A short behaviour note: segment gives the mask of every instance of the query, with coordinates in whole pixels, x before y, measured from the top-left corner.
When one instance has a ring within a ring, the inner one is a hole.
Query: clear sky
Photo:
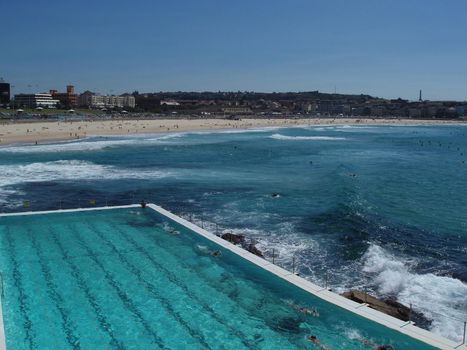
[[[0,76],[14,85],[13,93],[46,91],[53,88],[63,90],[68,83],[74,84],[80,93],[87,89],[103,93],[170,91],[238,90],[273,91],[302,91],[319,90],[324,92],[361,93],[390,98],[418,99],[418,89],[423,89],[425,99],[448,99],[467,100],[467,1],[463,0],[232,0],[143,0],[21,1],[0,1]]]

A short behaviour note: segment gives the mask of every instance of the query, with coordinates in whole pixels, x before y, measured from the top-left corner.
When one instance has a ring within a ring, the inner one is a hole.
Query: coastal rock
[[[415,312],[408,307],[392,299],[379,299],[364,292],[353,290],[341,294],[342,296],[359,303],[367,303],[369,307],[404,321],[408,321],[410,320],[415,322],[418,324],[429,324],[432,322],[425,318],[422,314]]]
[[[221,238],[230,242],[234,244],[244,244],[245,242],[245,237],[244,235],[229,233],[226,233],[222,234]]]
[[[262,252],[253,244],[249,244],[247,250],[252,253],[262,258],[264,258],[264,256]]]
[[[248,239],[243,235],[239,234],[227,233],[221,234],[221,238],[230,242],[234,244],[239,245],[244,249],[260,257],[264,258],[264,257],[263,253],[259,250],[253,242],[252,240]]]

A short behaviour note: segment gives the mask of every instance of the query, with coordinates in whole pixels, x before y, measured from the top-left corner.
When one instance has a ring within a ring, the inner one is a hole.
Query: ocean
[[[467,127],[461,125],[439,126],[343,126],[305,126],[293,128],[275,128],[101,137],[31,146],[15,145],[0,148],[0,211],[7,212],[121,204],[144,200],[156,203],[213,231],[242,234],[253,240],[267,258],[288,269],[294,267],[303,277],[339,292],[356,289],[411,305],[414,311],[423,315],[422,326],[453,340],[460,340],[467,317]]]

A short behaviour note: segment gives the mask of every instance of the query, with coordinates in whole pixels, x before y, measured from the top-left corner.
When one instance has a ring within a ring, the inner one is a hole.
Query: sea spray
[[[382,295],[395,297],[405,305],[411,305],[416,310],[432,321],[431,330],[438,334],[446,336],[454,340],[460,340],[463,322],[467,314],[467,285],[461,281],[450,277],[436,275],[432,273],[420,274],[413,272],[416,266],[416,262],[406,259],[397,257],[376,244],[371,244],[363,257],[364,264],[363,271],[374,276],[374,281],[377,286],[377,291]]]

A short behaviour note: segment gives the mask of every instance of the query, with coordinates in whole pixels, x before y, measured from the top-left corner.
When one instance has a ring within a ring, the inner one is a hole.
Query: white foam
[[[346,125],[339,125],[334,128],[339,129],[373,129],[378,128],[375,126],[369,126],[365,125],[361,126],[351,125],[344,124]]]
[[[89,138],[78,141],[68,141],[39,145],[24,145],[1,147],[0,152],[19,153],[47,153],[64,152],[91,151],[100,150],[105,148],[132,145],[161,144],[170,139],[179,138],[185,135],[185,133],[174,133],[170,134],[162,134],[159,136],[153,137],[149,137],[148,134],[137,136],[124,137],[120,136],[116,137],[109,136],[104,140],[93,138]]]
[[[300,141],[305,140],[324,141],[330,141],[345,140],[345,138],[341,137],[321,136],[290,136],[279,134],[274,134],[268,137],[279,140],[287,140]]]
[[[12,193],[11,189],[7,189],[6,187],[22,183],[53,181],[61,180],[65,181],[112,179],[155,179],[169,176],[171,172],[152,169],[137,170],[129,169],[122,169],[112,166],[96,164],[91,162],[75,160],[60,160],[56,161],[39,163],[32,163],[24,165],[14,164],[16,165],[0,165],[0,198]]]
[[[262,133],[283,128],[282,126],[269,126],[271,127],[252,128],[230,129],[218,129],[193,132],[189,132],[189,134],[198,134],[202,135],[217,134],[229,134],[250,133]]]
[[[412,272],[415,262],[408,259],[396,257],[377,245],[372,243],[363,257],[364,266],[362,270],[374,276],[379,292],[384,295],[394,295],[402,303],[406,305],[412,304],[413,309],[424,314],[428,318],[433,320],[431,330],[435,333],[456,341],[460,340],[462,333],[463,321],[467,320],[467,285],[456,279],[444,276],[438,276],[432,273],[424,274],[419,274]]]
[[[91,137],[80,140],[62,141],[47,144],[31,145],[17,145],[0,147],[0,152],[17,153],[46,153],[67,152],[90,151],[94,151],[112,147],[118,147],[132,145],[171,144],[175,144],[172,142],[168,142],[172,139],[177,139],[191,135],[229,134],[253,133],[268,132],[279,127],[264,127],[266,128],[244,129],[227,129],[203,131],[169,133],[157,134],[151,133],[124,135],[112,135]]]

